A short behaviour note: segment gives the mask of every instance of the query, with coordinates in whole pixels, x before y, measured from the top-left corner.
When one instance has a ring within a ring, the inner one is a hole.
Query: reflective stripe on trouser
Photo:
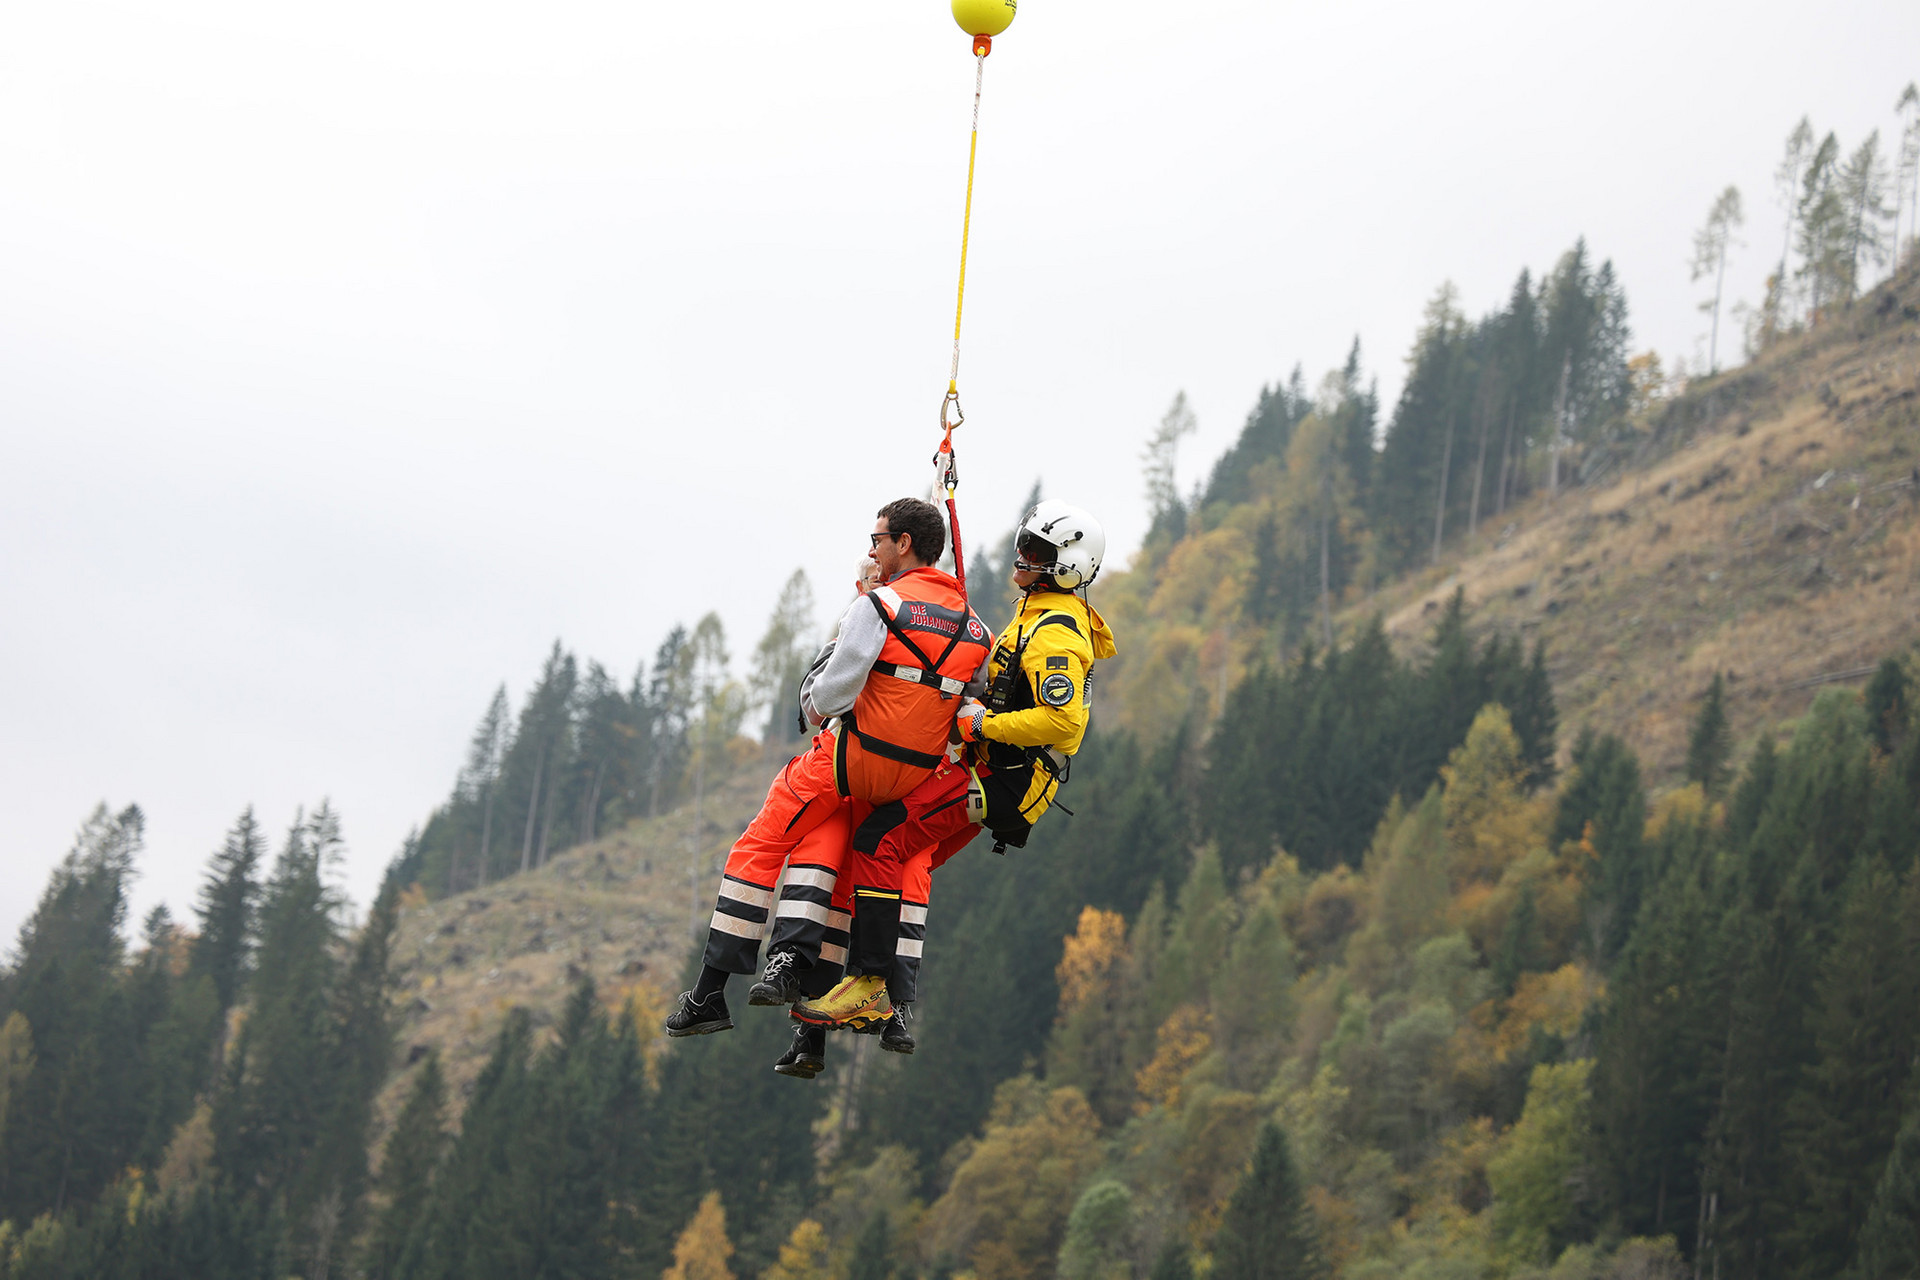
[[[789,857],[817,827],[842,811],[842,802],[834,786],[831,738],[820,734],[809,749],[789,762],[770,786],[765,803],[729,852],[703,957],[704,964],[725,972],[745,974],[756,972],[761,939],[766,935],[775,900],[775,886]]]
[[[768,949],[794,952],[808,969],[800,978],[801,990],[810,997],[824,994],[838,982],[846,961],[851,919],[847,888],[851,879],[841,876],[855,813],[864,814],[865,805],[843,800],[832,814],[809,832],[791,854],[779,891]]]
[[[897,1004],[910,1004],[915,1002],[925,940],[932,873],[963,848],[979,833],[979,828],[970,824],[937,845],[917,850],[908,860],[903,880],[900,939],[888,984],[890,1000]]]
[[[896,956],[911,952],[916,967],[924,940],[924,916],[917,939],[903,937],[904,914],[900,911],[909,862],[925,850],[930,869],[935,855],[943,862],[978,830],[967,820],[967,770],[945,761],[926,780],[900,800],[876,807],[853,831],[851,870],[856,885],[850,971],[893,976]],[[941,855],[949,841],[965,836]],[[928,900],[923,893],[918,900],[922,905]]]

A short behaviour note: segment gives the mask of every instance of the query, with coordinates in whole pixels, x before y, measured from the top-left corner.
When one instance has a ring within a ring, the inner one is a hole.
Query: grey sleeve
[[[983,700],[991,678],[992,650],[982,661],[979,668],[966,685],[966,695],[977,700]]]
[[[842,621],[834,650],[826,665],[812,681],[807,712],[810,720],[817,724],[851,709],[885,644],[887,630],[871,600],[862,595],[853,601]]]
[[[812,689],[817,679],[828,663],[838,641],[830,638],[816,656],[802,680],[799,691],[799,707],[801,717],[804,723],[818,726],[824,722],[825,717],[819,715],[812,704]]]

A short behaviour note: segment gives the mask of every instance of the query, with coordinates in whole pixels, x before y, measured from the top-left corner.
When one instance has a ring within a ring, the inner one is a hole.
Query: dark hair
[[[936,563],[944,552],[946,544],[946,524],[939,510],[927,501],[910,497],[896,500],[885,505],[877,512],[877,516],[886,520],[889,533],[911,535],[911,552],[928,565]]]

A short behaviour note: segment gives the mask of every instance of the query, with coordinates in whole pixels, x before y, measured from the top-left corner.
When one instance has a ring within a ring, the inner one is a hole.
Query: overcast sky
[[[163,899],[184,915],[205,857],[247,803],[278,836],[299,806],[330,796],[345,820],[348,889],[362,905],[404,836],[448,790],[471,727],[502,680],[518,700],[555,637],[626,679],[673,623],[718,608],[743,658],[794,567],[812,574],[828,620],[880,501],[924,489],[948,355],[973,61],[942,0],[698,5],[347,0],[324,5],[61,3],[0,8],[0,939],[11,938],[92,805],[139,803],[149,816],[137,911]],[[1583,234],[1625,281],[1637,347],[1693,359],[1704,327],[1686,271],[1692,230],[1729,181],[1747,195],[1750,247],[1733,260],[1731,292],[1752,298],[1780,240],[1770,175],[1786,132],[1803,112],[1854,146],[1920,70],[1920,4],[1881,3],[1146,3],[1030,0],[987,65],[963,369],[963,510],[976,546],[999,534],[1033,478],[1105,519],[1120,563],[1144,530],[1138,449],[1177,390],[1186,389],[1203,424],[1180,468],[1189,485],[1233,437],[1260,388],[1300,362],[1314,381],[1359,337],[1389,405],[1423,304],[1446,278],[1477,315]]]

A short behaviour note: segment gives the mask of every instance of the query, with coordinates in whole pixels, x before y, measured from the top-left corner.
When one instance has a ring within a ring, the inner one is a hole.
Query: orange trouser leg
[[[914,952],[924,940],[924,900],[917,912],[907,912],[903,892],[908,864],[920,850],[932,852],[970,827],[965,806],[969,773],[954,764],[944,763],[906,797],[875,808],[855,830],[853,840],[854,915],[848,971],[891,976],[902,940],[914,942]],[[902,939],[910,914],[919,916],[920,938]]]
[[[866,816],[870,807],[859,801],[842,800],[834,813],[812,829],[791,852],[778,894],[767,952],[787,951],[795,954],[808,969],[799,982],[808,995],[824,995],[839,979],[846,963],[851,917],[852,878],[842,875],[853,827]]]
[[[834,786],[831,739],[823,734],[803,753],[789,762],[770,786],[765,804],[729,852],[703,958],[706,965],[730,973],[751,973],[756,971],[760,940],[766,935],[775,901],[775,886],[789,857],[817,827],[843,812],[843,803]]]

